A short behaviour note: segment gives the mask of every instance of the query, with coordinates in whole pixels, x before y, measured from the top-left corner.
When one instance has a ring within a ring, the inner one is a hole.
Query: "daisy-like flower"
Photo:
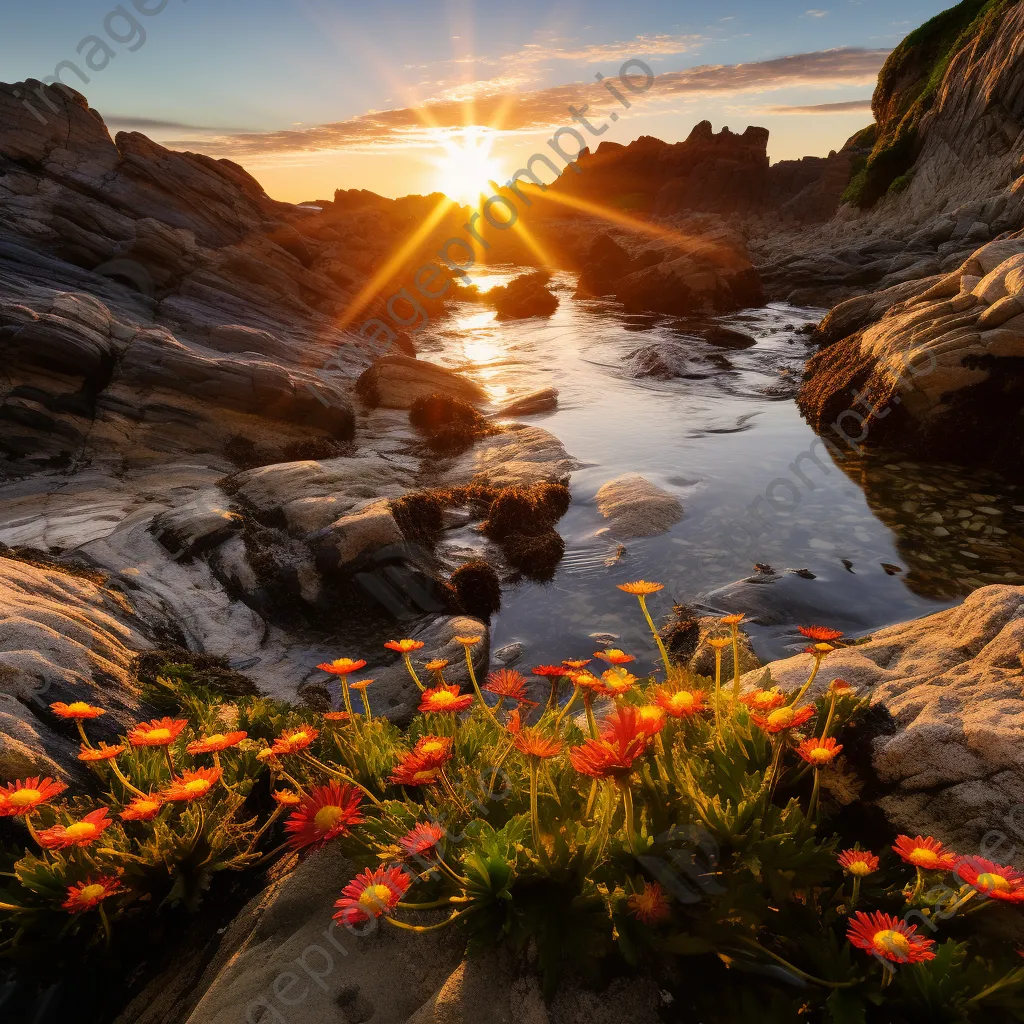
[[[621,706],[604,724],[598,739],[591,739],[569,750],[569,758],[572,765],[579,773],[593,778],[616,779],[625,777],[633,771],[635,761],[645,753],[649,737],[641,724],[636,709],[630,706]]]
[[[618,589],[627,593],[637,596],[648,596],[658,592],[664,589],[664,585],[660,583],[641,580],[616,585]]]
[[[745,613],[734,613],[720,618],[719,621],[724,625],[732,626],[737,625],[745,619]]]
[[[629,655],[619,649],[612,648],[601,651],[594,652],[594,656],[612,665],[622,665],[630,663],[635,660],[634,656]]]
[[[480,642],[481,637],[477,635],[478,636],[456,636],[453,638],[455,642],[465,647],[473,646]]]
[[[842,745],[836,743],[834,739],[830,737],[824,739],[810,738],[803,741],[797,748],[798,755],[808,763],[817,767],[829,763],[834,760],[843,749]]]
[[[665,919],[670,915],[668,900],[662,887],[656,882],[645,881],[643,890],[630,895],[627,900],[627,905],[632,916],[646,924],[653,924]]]
[[[352,673],[362,668],[367,664],[365,660],[356,660],[348,658],[341,658],[330,662],[318,664],[316,668],[327,673],[344,676]]]
[[[224,734],[218,733],[209,735],[187,745],[186,749],[188,753],[193,755],[197,754],[219,752],[235,746],[248,737],[246,731],[235,731]]]
[[[136,747],[149,746],[168,746],[173,743],[188,724],[188,720],[180,720],[164,717],[150,722],[138,724],[129,731],[128,739],[132,746]]]
[[[175,780],[172,784],[160,792],[164,800],[170,802],[188,802],[205,797],[219,780],[222,773],[220,768],[202,768],[195,771],[184,771],[179,779]]]
[[[334,838],[350,831],[352,826],[363,821],[364,817],[359,807],[362,796],[357,788],[333,780],[326,785],[312,789],[310,793],[302,799],[285,824],[285,830],[289,835],[288,843],[295,850],[321,847]]]
[[[95,908],[104,900],[119,893],[127,891],[116,877],[108,876],[88,877],[84,882],[68,887],[66,900],[61,906],[72,913],[80,913]]]
[[[514,700],[520,703],[532,703],[526,695],[526,677],[514,669],[503,668],[489,674],[483,689],[500,697]]]
[[[453,751],[453,740],[449,737],[428,735],[420,738],[412,751],[417,757],[425,759],[440,766],[451,759]]]
[[[399,839],[398,844],[407,856],[414,857],[425,857],[433,854],[445,835],[445,830],[433,822],[417,823],[412,829]]]
[[[563,665],[574,672],[582,669],[589,665],[592,659],[579,660],[567,659],[563,661]]]
[[[520,710],[516,708],[509,712],[505,725],[506,730],[512,735],[518,734],[522,727]]]
[[[831,682],[829,689],[832,694],[839,695],[852,692],[853,688],[850,683],[842,679],[836,678]]]
[[[835,647],[826,642],[820,642],[804,648],[804,652],[813,656],[819,661],[835,650]]]
[[[879,858],[868,851],[864,851],[853,849],[846,849],[837,858],[838,862],[845,872],[858,878],[864,877],[878,870],[879,864]]]
[[[604,693],[604,684],[602,680],[588,671],[584,670],[582,671],[574,671],[571,676],[572,682],[583,690],[593,694],[599,694]]]
[[[997,900],[1015,903],[1024,903],[1024,874],[1009,866],[1001,866],[978,856],[969,856],[961,859],[956,866],[956,873],[961,880],[979,893]]]
[[[848,941],[858,948],[896,963],[914,963],[934,959],[934,941],[918,934],[917,928],[894,916],[879,912],[871,914],[859,911],[851,917],[847,934]]]
[[[601,679],[605,692],[613,696],[620,696],[631,690],[637,678],[622,667],[617,666],[602,673]]]
[[[536,727],[528,727],[520,730],[516,735],[514,742],[516,749],[528,756],[540,759],[547,759],[555,756],[562,751],[562,742],[556,738],[545,735],[543,731]]]
[[[45,849],[62,849],[70,847],[85,847],[90,845],[113,823],[108,817],[108,808],[104,807],[90,812],[81,819],[66,826],[61,824],[55,825],[38,833],[39,845]]]
[[[272,799],[279,805],[283,807],[296,806],[301,802],[301,797],[295,791],[284,789],[286,790],[276,790],[271,793]]]
[[[640,726],[648,736],[653,736],[665,727],[667,715],[665,709],[657,704],[646,704],[636,708],[637,716]]]
[[[408,890],[413,879],[404,869],[396,867],[382,867],[372,871],[367,869],[360,873],[342,890],[342,894],[335,904],[337,911],[332,918],[346,925],[356,924],[391,913]]]
[[[655,702],[670,716],[676,718],[688,718],[705,710],[705,691],[701,690],[690,691],[686,690],[670,691],[660,686],[654,692]]]
[[[97,748],[92,748],[82,745],[77,759],[84,762],[97,762],[106,760],[110,760],[125,752],[126,748],[124,745],[116,745],[110,746],[101,741]]]
[[[543,665],[541,666],[536,666],[531,670],[531,674],[540,677],[564,677],[569,675],[571,671],[567,665],[556,666],[552,665]]]
[[[424,667],[427,671],[436,672],[442,672],[449,664],[448,659],[434,659],[425,663]]]
[[[120,812],[120,817],[127,821],[149,821],[160,811],[164,801],[162,796],[158,794],[150,794],[146,796],[136,796],[125,809]]]
[[[828,627],[817,625],[810,626],[799,626],[798,629],[802,635],[812,640],[819,642],[829,642],[837,640],[843,636],[843,631]]]
[[[430,785],[437,781],[438,772],[452,757],[453,740],[449,737],[425,736],[418,741],[414,749],[403,757],[393,771],[389,781],[394,785],[417,786]]]
[[[325,721],[332,721],[347,722],[353,717],[346,711],[333,711],[322,714]]]
[[[276,756],[292,754],[299,752],[309,747],[319,734],[317,729],[307,726],[285,729],[280,736],[275,739],[271,748],[271,753]]]
[[[33,777],[11,783],[0,789],[0,817],[21,816],[30,814],[40,806],[50,802],[67,788],[66,784],[47,778]]]
[[[933,838],[919,836],[913,838],[900,834],[892,848],[905,862],[921,869],[941,871],[952,870],[956,865],[959,856],[951,851],[945,850],[942,844]]]
[[[742,703],[752,710],[763,713],[771,711],[786,703],[786,695],[778,686],[767,689],[758,688],[743,695],[740,699]]]
[[[814,714],[813,706],[808,705],[801,707],[785,706],[774,709],[766,715],[751,714],[752,720],[761,728],[770,733],[775,734],[791,728],[796,728],[808,721]]]
[[[441,684],[435,687],[426,689],[422,692],[418,711],[426,713],[456,713],[464,711],[472,705],[474,698],[473,694],[466,695],[460,695],[460,689],[458,685]]]
[[[51,711],[61,718],[83,720],[94,719],[106,713],[104,709],[93,706],[85,702],[80,701],[69,704],[62,702],[57,702],[50,705]]]
[[[404,654],[408,654],[424,647],[424,642],[411,639],[403,639],[395,641],[389,641],[384,644],[385,648]]]
[[[716,650],[722,650],[731,645],[731,639],[727,638],[708,638],[706,642],[710,646]]]

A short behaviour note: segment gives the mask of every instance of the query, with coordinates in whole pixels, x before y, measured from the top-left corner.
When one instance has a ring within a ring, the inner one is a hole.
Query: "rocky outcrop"
[[[815,696],[834,678],[843,678],[873,706],[865,727],[871,730],[870,747],[856,769],[874,773],[862,797],[876,802],[901,832],[936,836],[965,854],[994,849],[999,837],[1020,836],[1019,810],[1024,802],[1024,705],[1021,651],[1024,644],[1024,587],[994,586],[975,591],[960,607],[875,632],[868,641],[829,654],[810,696]],[[797,689],[807,680],[809,657],[802,655],[769,665],[773,680],[785,688]],[[747,686],[758,682],[759,672],[743,677]]]
[[[959,268],[905,301],[890,306],[879,321],[827,346],[810,360],[799,398],[800,407],[816,430],[843,429],[859,443],[887,444],[926,452],[930,457],[997,465],[1019,472],[1024,466],[1024,284],[1024,239],[1012,238],[984,245]],[[834,336],[843,326],[865,321],[887,305],[892,294],[837,311],[822,325],[826,337]]]
[[[552,275],[546,271],[539,271],[513,279],[508,285],[493,287],[486,295],[486,300],[497,310],[497,319],[502,320],[551,316],[558,307],[558,299],[548,286]]]
[[[369,406],[409,410],[417,400],[434,395],[441,395],[472,404],[486,401],[486,394],[480,386],[458,373],[425,361],[395,354],[376,360],[360,377],[356,383],[356,392]]]
[[[683,506],[676,497],[638,474],[627,474],[604,483],[596,495],[598,511],[609,521],[609,529],[613,536],[620,538],[633,538],[650,536],[665,532],[683,517]]]

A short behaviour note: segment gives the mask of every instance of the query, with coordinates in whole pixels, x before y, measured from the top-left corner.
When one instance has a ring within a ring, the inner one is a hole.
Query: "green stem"
[[[593,779],[584,816],[585,820],[589,820],[598,790],[598,779]]]
[[[628,781],[624,781],[619,784],[623,799],[625,814],[625,828],[629,847],[634,856],[637,856],[636,840],[634,826],[634,808],[631,790]]]
[[[818,801],[820,788],[820,772],[816,767],[814,770],[814,779],[811,796],[808,807],[807,816],[808,825],[813,821]]]
[[[461,800],[458,795],[446,772],[445,767],[439,768],[439,777],[443,786],[452,800],[453,800],[462,813],[469,815],[469,810]]]
[[[324,764],[307,752],[303,752],[300,756],[304,757],[307,760],[315,767],[332,775],[354,786],[364,793],[374,804],[380,810],[385,810],[384,806],[378,798],[366,787],[360,783],[350,775],[337,769],[332,768]]]
[[[27,912],[32,908],[18,906],[10,904],[4,902],[0,902],[0,910],[10,912]]]
[[[432,902],[416,904],[410,903],[400,902],[395,905],[397,909],[418,910],[425,910],[438,909],[442,907],[451,905],[451,899],[448,897],[444,897]]]
[[[592,739],[596,740],[599,738],[599,734],[594,714],[592,708],[592,699],[590,693],[584,694],[584,704],[588,726]]]
[[[265,833],[281,815],[285,809],[285,805],[279,803],[274,811],[263,826],[259,829],[253,837],[249,845],[247,852],[252,852],[260,839]]]
[[[109,947],[112,937],[110,925],[105,909],[102,903],[100,903],[98,909],[99,909],[99,913],[106,937],[106,945]]]
[[[792,702],[791,706],[796,707],[815,679],[823,659],[824,655],[814,654],[815,662],[809,677]]]
[[[421,692],[425,689],[414,668],[409,654],[405,653],[403,656],[406,667],[413,680]]]
[[[531,823],[535,848],[539,854],[543,852],[540,840],[541,834],[539,821],[538,802],[538,772],[537,761],[536,757],[531,757],[530,772],[530,801]]]
[[[84,746],[89,749],[92,749],[92,745],[89,740],[84,730],[83,724],[81,719],[76,719],[76,725]]]
[[[170,774],[170,777],[172,781],[176,779],[176,774],[172,756],[170,750],[170,745],[167,744],[162,747]]]
[[[837,695],[833,691],[830,708],[822,732],[821,738],[824,740],[828,735],[836,707],[837,701]]]
[[[856,907],[859,900],[861,883],[861,878],[857,876],[854,876],[852,893],[850,905],[850,910],[853,911]]]
[[[722,733],[719,703],[720,705],[722,662],[722,649],[718,647],[715,648],[716,670],[714,709],[717,739],[720,746],[724,747],[724,742]]]
[[[562,722],[580,695],[581,691],[580,686],[575,686],[574,691],[569,700],[559,714],[555,722],[555,731],[558,731]]]
[[[770,805],[778,777],[783,748],[785,745],[785,732],[780,732],[776,742],[776,746],[768,780],[766,805],[765,810]]]
[[[360,692],[364,706],[366,718],[367,721],[372,720],[372,714],[367,694],[365,688],[361,688]]]
[[[117,764],[115,759],[110,759],[109,763],[114,774],[126,789],[134,793],[138,796],[145,798],[148,795],[133,785],[122,772]]]
[[[469,674],[477,699],[492,722],[498,729],[503,731],[501,726],[492,710],[487,704],[483,697],[475,672],[469,646],[464,647]]]
[[[386,914],[382,915],[385,921],[395,927],[402,929],[419,933],[423,933],[438,930],[448,926],[461,917],[471,912],[474,908],[467,910],[454,913],[448,918],[443,921],[433,925],[417,926],[408,924],[397,920]]]
[[[342,695],[345,708],[350,720],[354,720],[354,715],[347,678],[342,675],[341,680]]]
[[[862,983],[864,979],[860,978],[844,982],[833,982],[815,977],[801,970],[785,959],[762,946],[756,940],[740,937],[739,942],[769,957],[804,980],[825,987],[837,989],[854,987]]]
[[[732,703],[738,703],[740,695],[740,670],[739,647],[739,630],[737,624],[731,624],[733,661],[733,684]]]
[[[553,676],[550,682],[551,688],[545,710],[550,711],[555,710],[558,705],[558,693],[561,681],[561,676]]]
[[[668,654],[660,635],[646,606],[646,595],[637,595],[644,615],[658,648],[665,667],[666,675],[667,680],[671,674],[671,666]]]

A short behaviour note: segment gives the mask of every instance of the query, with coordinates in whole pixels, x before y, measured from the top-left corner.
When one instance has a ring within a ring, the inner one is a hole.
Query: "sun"
[[[448,197],[461,203],[475,205],[482,196],[490,196],[494,190],[489,183],[493,180],[499,182],[502,176],[501,164],[491,155],[496,136],[492,130],[475,126],[462,129],[457,133],[446,137],[442,142],[445,154],[436,160],[438,186]]]

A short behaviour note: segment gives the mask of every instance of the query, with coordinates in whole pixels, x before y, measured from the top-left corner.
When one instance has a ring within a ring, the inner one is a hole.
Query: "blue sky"
[[[593,83],[596,71],[613,77],[626,57],[641,57],[662,80],[603,137],[625,142],[647,133],[675,142],[703,117],[739,131],[753,122],[770,128],[772,159],[826,153],[871,119],[863,109],[809,113],[783,109],[854,101],[871,96],[871,77],[884,54],[829,56],[793,73],[777,58],[840,49],[884,50],[950,3],[925,0],[801,0],[690,0],[684,3],[661,0],[517,0],[513,3],[284,0],[135,0],[123,6],[145,33],[145,40],[111,0],[14,0],[0,10],[0,65],[4,81],[52,75],[58,61],[73,60],[91,80],[86,86],[69,70],[63,80],[84,92],[114,128],[137,129],[166,144],[234,157],[254,172],[272,195],[291,200],[329,195],[337,187],[368,187],[391,195],[441,186],[452,165],[440,138],[460,121],[501,129],[488,142],[494,164],[509,172],[563,123],[574,83]],[[737,73],[682,80],[670,76],[697,66],[758,65]],[[96,70],[88,69],[76,48],[93,34],[110,50],[95,49]],[[437,132],[416,129],[415,121],[424,107]]]

